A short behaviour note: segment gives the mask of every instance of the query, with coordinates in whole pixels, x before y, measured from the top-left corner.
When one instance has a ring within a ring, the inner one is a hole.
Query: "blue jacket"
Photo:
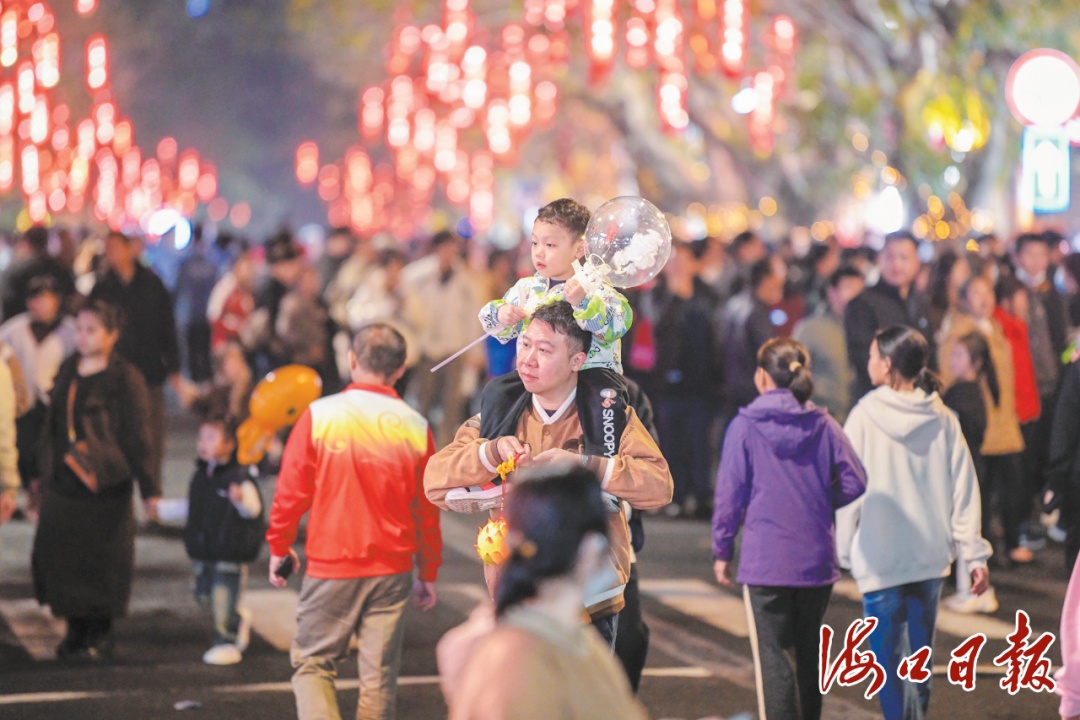
[[[733,555],[735,538],[742,524],[743,538],[737,580],[743,584],[762,586],[814,587],[833,583],[839,579],[833,512],[864,494],[867,479],[865,470],[839,424],[825,410],[808,403],[802,407],[788,389],[777,389],[760,396],[740,411],[727,428],[716,487],[713,523],[713,550],[715,559],[730,560]]]

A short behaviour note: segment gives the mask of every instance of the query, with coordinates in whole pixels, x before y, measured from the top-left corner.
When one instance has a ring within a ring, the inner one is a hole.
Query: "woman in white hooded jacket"
[[[901,659],[926,645],[933,648],[934,628],[942,584],[958,552],[972,573],[972,593],[981,594],[990,585],[986,562],[992,552],[989,543],[981,537],[980,495],[973,462],[956,416],[946,407],[938,395],[937,380],[927,368],[929,352],[925,338],[912,328],[896,326],[878,332],[871,346],[868,372],[876,388],[858,402],[843,427],[868,474],[865,496],[837,512],[837,546],[841,566],[849,568],[864,598],[864,616],[878,618],[868,643],[888,675],[878,698],[886,720],[925,718],[930,694],[930,681],[916,685],[917,692],[910,692],[896,673]]]

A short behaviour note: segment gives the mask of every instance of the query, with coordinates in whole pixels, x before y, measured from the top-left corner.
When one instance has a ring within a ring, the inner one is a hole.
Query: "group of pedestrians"
[[[111,652],[113,619],[125,613],[133,567],[135,486],[151,519],[186,519],[185,545],[195,564],[196,596],[212,609],[214,643],[203,659],[212,665],[240,662],[251,620],[239,609],[248,566],[258,555],[265,527],[271,584],[284,587],[302,517],[308,515],[297,634],[290,654],[300,717],[337,717],[333,678],[354,634],[360,638],[360,717],[392,717],[407,601],[432,608],[441,553],[438,508],[506,519],[508,561],[482,567],[492,603],[444,639],[438,655],[452,718],[509,717],[526,697],[555,717],[637,716],[634,699],[649,640],[637,601],[636,555],[645,547],[641,514],[658,512],[712,518],[714,577],[729,586],[735,561],[750,620],[761,716],[820,718],[818,631],[841,567],[849,568],[877,625],[869,644],[887,668],[932,640],[938,599],[955,560],[958,593],[945,602],[963,613],[997,609],[987,570],[1000,516],[1003,555],[1012,563],[1031,562],[1036,510],[1058,510],[1069,561],[1080,546],[1072,481],[1079,388],[1065,354],[1070,331],[1065,301],[1053,284],[1061,245],[1053,235],[1021,235],[1011,257],[958,249],[923,265],[915,237],[903,232],[887,236],[877,256],[824,241],[802,259],[747,232],[730,242],[678,240],[659,280],[624,295],[606,283],[587,289],[575,277],[589,212],[565,198],[541,208],[527,245],[534,272],[518,280],[498,253],[477,262],[456,234],[440,232],[415,256],[375,239],[334,231],[316,262],[286,233],[253,250],[223,239],[194,242],[171,289],[143,262],[140,239],[109,233],[99,266],[82,274],[51,257],[37,227],[21,242],[28,252],[5,276],[0,379],[13,401],[0,406],[0,449],[0,519],[14,511],[13,478],[27,489],[22,511],[38,522],[32,561],[37,598],[69,622],[59,655],[90,662]],[[236,464],[234,432],[256,378],[288,362],[308,365],[323,377],[324,396],[303,412],[284,443],[274,500],[264,506],[254,475]],[[203,409],[196,468],[186,500],[160,499],[167,385],[184,405]],[[914,692],[890,673],[879,699],[886,717],[922,717],[929,701],[929,683]],[[434,374],[431,367],[484,332],[495,352],[468,354]],[[516,657],[495,689],[480,671]],[[500,354],[507,345],[515,359],[508,374]]]

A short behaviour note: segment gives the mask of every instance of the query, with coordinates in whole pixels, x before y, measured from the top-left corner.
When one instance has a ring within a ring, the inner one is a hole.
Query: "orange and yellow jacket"
[[[310,510],[306,538],[307,574],[322,579],[351,579],[403,573],[417,567],[420,580],[434,581],[441,561],[441,540],[438,511],[424,496],[423,479],[426,466],[435,448],[427,420],[403,402],[391,387],[353,383],[340,393],[321,398],[310,405],[293,428],[286,444],[269,519],[266,539],[274,556],[285,556],[295,540],[301,517]]]

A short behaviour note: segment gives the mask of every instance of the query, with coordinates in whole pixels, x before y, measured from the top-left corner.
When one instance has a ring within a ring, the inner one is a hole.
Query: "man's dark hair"
[[[903,241],[910,242],[917,251],[919,247],[919,241],[909,230],[898,230],[885,235],[883,247],[889,245],[890,243]]]
[[[861,280],[865,280],[863,274],[856,268],[849,265],[845,265],[834,271],[828,278],[828,286],[834,288],[838,287],[841,281],[846,278],[852,278]]]
[[[1022,233],[1015,239],[1015,249],[1016,253],[1020,253],[1025,245],[1033,243],[1038,243],[1043,245],[1049,247],[1046,235],[1042,233]]]
[[[568,345],[572,353],[580,351],[587,354],[591,346],[592,334],[580,327],[573,315],[573,307],[565,300],[544,305],[537,309],[532,316],[531,322],[540,321],[549,325],[557,333],[567,336]]]
[[[561,198],[550,203],[539,210],[536,221],[556,225],[566,230],[574,240],[583,238],[591,217],[590,211],[584,206],[570,198]]]
[[[126,246],[130,246],[132,241],[132,237],[118,230],[113,230],[106,234],[106,239],[112,238],[117,239],[123,242]]]
[[[766,279],[770,277],[774,272],[774,260],[772,255],[765,257],[751,265],[749,276],[750,289],[755,292]]]
[[[386,323],[375,322],[362,327],[355,333],[352,344],[352,349],[360,366],[364,369],[375,374],[388,377],[396,372],[404,365],[406,356],[406,342],[401,333]]]
[[[48,230],[44,226],[38,225],[34,225],[26,230],[23,236],[27,244],[36,255],[43,255],[47,253],[49,236]]]

